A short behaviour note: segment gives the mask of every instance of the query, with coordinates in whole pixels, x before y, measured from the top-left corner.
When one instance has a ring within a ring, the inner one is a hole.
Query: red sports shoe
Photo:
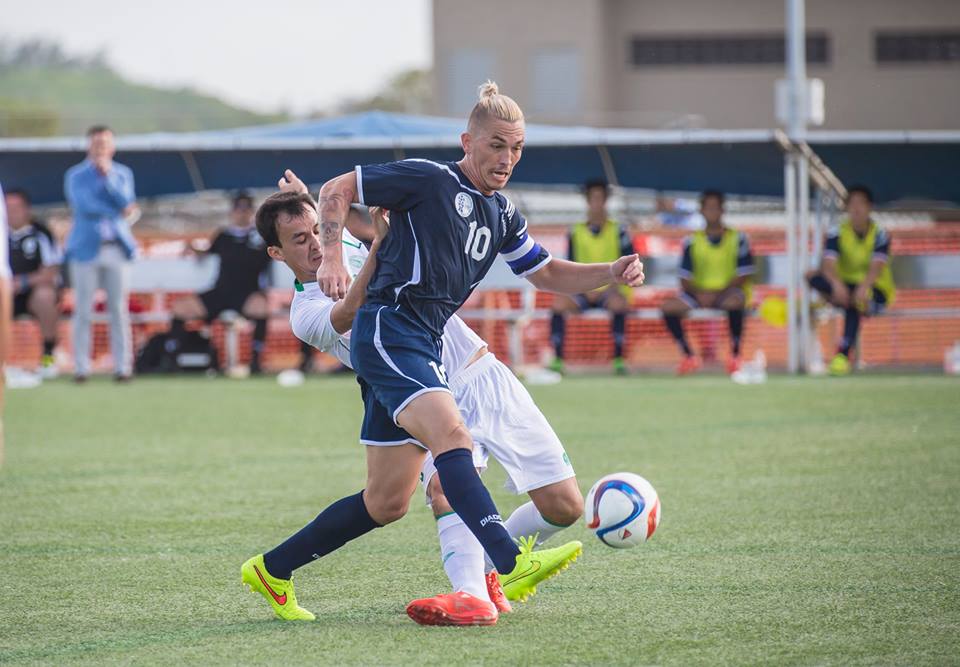
[[[489,597],[500,613],[507,613],[512,612],[512,605],[506,597],[502,586],[500,582],[498,573],[495,569],[485,575],[486,584]]]
[[[431,598],[418,599],[411,602],[406,609],[407,615],[417,623],[423,625],[448,626],[485,626],[495,624],[498,618],[498,612],[496,606],[491,602],[483,600],[464,592],[457,592],[437,595]]]
[[[729,376],[737,372],[741,367],[741,360],[739,356],[735,356],[728,359],[726,363],[726,371]]]
[[[681,376],[691,374],[699,370],[702,364],[696,356],[685,356],[676,369],[676,375]]]

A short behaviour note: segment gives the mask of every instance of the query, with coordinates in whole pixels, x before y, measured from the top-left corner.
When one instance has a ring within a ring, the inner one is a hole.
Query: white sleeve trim
[[[683,278],[691,278],[693,273],[683,268],[679,268],[681,269],[678,269],[678,277]]]
[[[361,165],[356,165],[355,170],[357,185],[358,200],[361,205],[366,205],[364,199],[363,186],[362,173],[362,169]]]
[[[756,271],[755,267],[751,265],[752,266],[746,266],[738,268],[737,272],[737,276],[741,276],[754,274]]]
[[[534,247],[535,242],[529,235],[526,240],[514,251],[506,253],[501,253],[503,257],[506,261],[515,261],[521,258],[529,252]]]
[[[41,264],[45,267],[56,266],[60,263],[59,259],[59,255],[48,237],[44,234],[40,233],[38,236],[38,244],[40,252]]]
[[[549,253],[548,256],[539,263],[533,267],[525,271],[518,275],[519,277],[524,278],[528,277],[541,269],[554,259]]]
[[[837,251],[836,251],[828,249],[824,251],[823,256],[826,257],[831,257],[835,258],[839,256],[838,255]]]
[[[876,260],[881,260],[884,262],[888,261],[888,254],[879,252],[874,252],[871,257],[871,261]]]

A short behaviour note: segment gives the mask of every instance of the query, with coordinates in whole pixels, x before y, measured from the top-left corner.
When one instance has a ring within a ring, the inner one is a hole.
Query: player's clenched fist
[[[637,287],[642,285],[645,277],[643,271],[643,265],[637,254],[622,257],[611,265],[611,273],[614,282],[627,285],[631,287]]]
[[[374,228],[374,238],[378,241],[382,241],[386,237],[389,232],[390,225],[389,218],[389,211],[379,207],[370,207],[369,212]]]
[[[298,176],[291,170],[287,169],[284,173],[284,176],[278,181],[278,188],[283,192],[295,192],[307,194],[308,192],[308,188]]]
[[[346,295],[351,281],[351,279],[346,269],[340,261],[327,261],[327,256],[325,255],[317,271],[317,279],[318,285],[322,292],[333,300],[336,301],[343,299]]]

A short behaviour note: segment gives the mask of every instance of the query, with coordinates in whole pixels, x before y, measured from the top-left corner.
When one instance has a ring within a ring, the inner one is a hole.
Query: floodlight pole
[[[809,225],[809,180],[808,165],[805,159],[795,151],[790,151],[785,157],[786,241],[788,260],[787,298],[788,308],[788,373],[796,374],[801,367],[801,341],[805,339],[805,332],[800,331],[798,315],[802,290],[802,277],[806,269],[804,260],[808,257],[807,249]],[[787,135],[794,144],[805,140],[807,121],[805,35],[805,0],[786,0],[786,59],[789,96]]]

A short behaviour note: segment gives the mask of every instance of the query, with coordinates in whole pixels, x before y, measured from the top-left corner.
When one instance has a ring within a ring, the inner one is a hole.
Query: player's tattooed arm
[[[369,253],[361,269],[352,283],[344,298],[335,304],[330,313],[330,322],[337,333],[342,334],[350,330],[357,310],[365,303],[366,295],[366,290],[376,268],[376,257],[383,235],[379,233],[382,229],[374,236],[369,249]],[[375,209],[370,215],[375,216],[380,215]]]
[[[341,234],[350,205],[357,200],[357,184],[355,172],[349,172],[325,183],[320,190],[318,201],[319,224],[321,244],[323,248],[323,258],[317,273],[318,284],[323,293],[336,301],[345,298],[351,279],[342,262]]]

